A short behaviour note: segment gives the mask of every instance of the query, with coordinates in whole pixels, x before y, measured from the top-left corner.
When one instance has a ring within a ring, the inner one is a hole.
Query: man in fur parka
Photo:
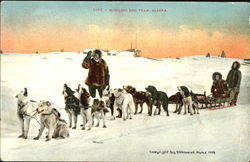
[[[237,100],[240,88],[240,86],[242,75],[240,69],[239,71],[240,65],[241,64],[237,61],[236,61],[232,64],[231,69],[228,74],[227,77],[226,82],[227,80],[228,86],[228,87],[234,91],[235,95],[233,102],[230,104],[236,105]]]
[[[215,72],[215,74],[214,72],[212,76],[213,80],[213,84],[211,88],[211,92],[213,97],[217,98],[222,97],[226,97],[226,95],[228,91],[227,83],[226,81],[222,79],[222,74],[218,72]]]
[[[98,91],[100,98],[102,97],[102,93],[106,86],[109,85],[109,78],[110,78],[109,74],[109,70],[108,66],[104,60],[102,58],[102,52],[99,50],[97,49],[92,52],[90,50],[87,55],[84,59],[82,63],[82,67],[86,69],[89,69],[88,75],[86,80],[85,83],[88,86],[90,95],[94,98],[96,97],[96,90]]]

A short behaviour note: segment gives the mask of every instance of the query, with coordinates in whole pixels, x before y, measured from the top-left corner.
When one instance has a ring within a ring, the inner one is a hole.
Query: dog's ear
[[[82,87],[81,88],[81,84],[78,84],[77,89],[75,89],[78,93]]]
[[[107,86],[107,91],[111,90],[110,89],[110,85]]]
[[[75,91],[78,92],[80,91],[79,84],[76,90],[75,88]]]
[[[52,104],[51,102],[47,101],[46,100],[46,105],[49,106],[53,105]]]
[[[24,89],[24,96],[28,97],[26,96],[28,96],[28,92],[26,86]]]

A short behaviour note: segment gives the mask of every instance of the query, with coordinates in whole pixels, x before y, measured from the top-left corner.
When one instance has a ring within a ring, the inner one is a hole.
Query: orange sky
[[[243,58],[249,58],[249,38],[243,35],[237,34],[229,34],[217,32],[208,33],[199,29],[192,30],[187,26],[180,26],[178,32],[174,32],[166,30],[152,29],[148,29],[139,31],[131,32],[117,28],[117,29],[102,28],[96,25],[89,25],[81,30],[74,28],[70,28],[70,26],[62,29],[58,28],[34,27],[28,30],[30,32],[22,33],[12,33],[7,30],[2,31],[1,48],[6,53],[18,52],[23,53],[45,52],[60,51],[62,48],[65,51],[82,51],[86,48],[99,48],[103,49],[118,50],[122,50],[129,49],[132,43],[134,48],[137,32],[137,47],[142,50],[142,55],[149,57],[178,57],[194,55],[206,55],[209,51],[211,55],[216,56],[220,55],[223,49],[225,51],[228,57]]]
[[[87,48],[98,48],[108,50],[126,50],[130,48],[132,43],[134,49],[137,35],[137,48],[142,50],[142,55],[148,57],[179,57],[197,55],[205,55],[209,52],[213,56],[219,56],[224,49],[227,57],[242,58],[250,58],[249,19],[249,3],[214,3],[210,2],[204,3],[182,3],[176,2],[168,3],[164,2],[154,3],[153,2],[147,3],[140,2],[136,3],[128,2],[124,3],[108,2],[61,2],[53,1],[49,2],[43,1],[18,1],[8,2],[6,1],[1,4],[1,49],[6,53],[33,53],[37,52],[42,53],[60,51],[73,51],[77,52],[82,51]],[[137,12],[110,12],[110,9],[133,9]],[[167,12],[151,12],[154,9],[165,9]],[[139,12],[139,9],[146,9],[150,12]]]

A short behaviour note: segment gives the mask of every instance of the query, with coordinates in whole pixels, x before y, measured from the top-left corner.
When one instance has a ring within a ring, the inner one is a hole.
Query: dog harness
[[[18,105],[18,109],[19,111],[23,109],[27,104],[23,104],[23,102],[19,102]]]
[[[114,98],[116,98],[116,102],[119,108],[122,107],[124,100],[124,99],[121,94],[117,97]]]
[[[54,114],[56,116],[56,118],[58,121],[62,121],[63,122],[66,123],[66,121],[60,118],[60,116],[57,113],[60,113],[56,109],[53,108],[53,110],[50,113],[46,113],[46,114],[41,114],[42,116],[47,116],[48,115],[48,116]],[[56,113],[57,112],[57,113]]]
[[[24,102],[18,102],[18,114],[24,116],[28,116],[33,118],[34,116],[37,112],[34,111],[37,111],[35,110],[32,112],[36,112],[35,113],[31,116],[24,111],[23,109],[28,103],[27,101],[26,105]],[[30,100],[31,102],[35,102],[36,101]]]
[[[19,102],[18,105],[18,114],[22,119],[25,115],[26,116],[30,117],[36,120],[39,125],[40,123],[35,117],[36,113],[37,115],[37,110],[32,111],[35,113],[32,115],[32,116],[28,114],[24,111],[22,109],[26,106],[28,102],[25,104],[21,104],[24,102]],[[36,102],[37,101],[29,100],[32,102]]]

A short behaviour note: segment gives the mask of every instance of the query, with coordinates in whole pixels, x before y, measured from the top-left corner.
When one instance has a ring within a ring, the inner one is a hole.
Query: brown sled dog
[[[132,94],[134,100],[135,106],[135,113],[133,114],[137,114],[138,109],[138,105],[140,105],[141,109],[139,113],[142,113],[143,109],[143,104],[146,103],[148,108],[148,115],[151,115],[152,114],[151,110],[152,110],[151,106],[152,107],[151,97],[150,93],[145,92],[141,91],[136,91],[136,88],[133,87],[129,85],[125,86],[123,86],[123,89],[128,93]]]

